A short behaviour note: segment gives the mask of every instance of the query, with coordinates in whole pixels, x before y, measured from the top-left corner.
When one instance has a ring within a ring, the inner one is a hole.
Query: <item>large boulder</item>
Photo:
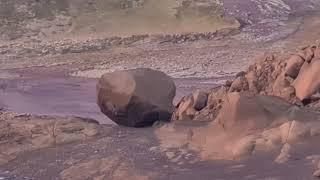
[[[292,105],[279,97],[273,96],[256,95],[251,93],[243,92],[241,93],[235,92],[227,94],[225,98],[222,108],[218,114],[217,119],[219,123],[225,130],[236,129],[243,131],[247,130],[251,130],[262,129],[271,125],[273,122],[282,118],[284,114]]]
[[[298,76],[300,69],[302,66],[304,62],[304,60],[301,56],[295,55],[291,56],[287,61],[287,64],[285,70],[285,75],[289,76],[293,78],[296,78]]]
[[[295,89],[296,93],[296,97],[300,99],[300,100],[304,100],[309,98],[315,93],[319,91],[320,87],[320,80],[319,76],[320,70],[320,59],[313,59],[311,63],[307,63],[302,67],[298,76],[293,85]]]
[[[104,74],[97,83],[97,103],[104,114],[108,116],[111,120],[120,125],[132,127],[141,127],[150,126],[155,122],[160,120],[165,121],[169,121],[173,110],[173,99],[175,96],[176,88],[174,82],[169,76],[162,72],[150,69],[143,68],[128,70]]]

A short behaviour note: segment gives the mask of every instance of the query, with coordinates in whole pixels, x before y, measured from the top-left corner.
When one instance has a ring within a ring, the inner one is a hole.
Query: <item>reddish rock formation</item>
[[[320,89],[320,80],[319,76],[320,70],[320,47],[314,46],[309,46],[303,48],[296,53],[291,55],[289,58],[284,59],[268,54],[262,56],[244,72],[238,73],[233,81],[229,81],[221,88],[225,90],[222,94],[221,91],[213,90],[209,93],[206,107],[195,109],[193,111],[189,111],[188,118],[182,117],[180,112],[185,111],[185,103],[181,103],[177,108],[173,119],[177,120],[191,119],[199,121],[199,119],[208,120],[214,120],[213,116],[209,117],[209,114],[218,114],[222,104],[227,99],[224,99],[224,95],[231,96],[227,93],[238,92],[249,92],[253,95],[258,94],[272,96],[277,96],[288,102],[301,106],[305,105],[309,106],[319,106],[317,102],[314,102],[319,98],[313,98]],[[188,106],[192,107],[194,102],[190,101],[188,102]]]

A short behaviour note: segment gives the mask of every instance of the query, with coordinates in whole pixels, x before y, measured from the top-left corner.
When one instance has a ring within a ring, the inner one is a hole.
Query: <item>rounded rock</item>
[[[111,120],[120,125],[132,127],[141,127],[152,126],[153,123],[157,121],[169,121],[173,111],[173,99],[175,96],[176,88],[172,79],[164,73],[159,71],[145,68],[140,68],[136,69],[128,70],[104,74],[97,83],[97,103],[100,108],[101,112],[108,116]]]

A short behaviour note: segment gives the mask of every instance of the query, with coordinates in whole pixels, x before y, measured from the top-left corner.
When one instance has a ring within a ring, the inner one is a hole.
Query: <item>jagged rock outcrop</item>
[[[300,106],[318,107],[318,92],[320,89],[320,79],[318,76],[320,72],[320,62],[319,55],[320,47],[315,45],[302,48],[298,52],[293,54],[288,58],[280,58],[270,54],[264,54],[263,56],[259,57],[257,62],[249,67],[247,71],[238,73],[233,81],[227,81],[225,85],[222,87],[223,91],[218,91],[215,89],[208,93],[208,97],[216,97],[220,102],[208,100],[206,107],[196,109],[191,107],[194,107],[194,102],[189,100],[186,105],[185,97],[178,106],[173,116],[173,120],[182,120],[184,119],[199,120],[200,116],[204,120],[214,120],[214,118],[207,115],[210,114],[218,114],[218,112],[221,108],[221,104],[225,101],[225,95],[235,92],[249,92],[253,95],[258,95],[277,96],[290,103]],[[188,109],[187,116],[182,113]],[[188,100],[192,97],[187,97]],[[207,109],[209,109],[209,114]]]

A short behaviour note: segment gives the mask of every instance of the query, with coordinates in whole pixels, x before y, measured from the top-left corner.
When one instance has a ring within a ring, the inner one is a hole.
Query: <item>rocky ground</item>
[[[258,1],[214,1],[215,6],[226,18],[222,26],[215,26],[211,32],[178,33],[163,35],[149,33],[123,37],[109,37],[99,33],[99,27],[91,23],[89,30],[80,26],[72,26],[79,21],[69,20],[75,12],[65,7],[77,8],[80,4],[73,4],[68,1],[57,1],[49,6],[50,11],[38,11],[49,7],[47,3],[27,2],[14,6],[15,1],[2,0],[0,6],[1,26],[0,63],[0,179],[125,179],[197,179],[270,179],[279,180],[292,179],[303,180],[316,179],[319,174],[320,147],[317,143],[319,139],[318,111],[291,99],[290,92],[288,100],[299,105],[298,107],[279,100],[261,98],[259,93],[256,105],[262,104],[277,117],[282,115],[279,110],[285,111],[288,120],[274,120],[273,125],[266,125],[262,121],[243,123],[242,133],[227,121],[212,121],[219,113],[211,113],[211,120],[205,121],[208,116],[204,111],[196,114],[197,120],[183,121],[141,129],[134,129],[115,126],[101,113],[96,105],[95,90],[96,79],[103,73],[118,70],[145,67],[161,70],[173,77],[177,86],[177,94],[176,103],[183,96],[197,89],[208,90],[223,84],[227,81],[245,75],[237,74],[247,69],[249,65],[265,56],[264,52],[272,52],[277,59],[286,60],[301,47],[312,44],[318,44],[320,23],[319,16],[315,11],[320,6],[318,1]],[[247,96],[232,94],[229,98],[238,100],[247,105],[252,105]],[[211,7],[213,1],[205,1],[206,7]],[[234,91],[240,88],[228,81]],[[276,101],[277,109],[267,103]],[[271,91],[263,94],[282,96]],[[96,1],[86,8],[91,11]],[[70,36],[69,32],[76,32],[77,36]],[[223,131],[217,122],[224,124]],[[214,112],[223,107],[215,107]]]

